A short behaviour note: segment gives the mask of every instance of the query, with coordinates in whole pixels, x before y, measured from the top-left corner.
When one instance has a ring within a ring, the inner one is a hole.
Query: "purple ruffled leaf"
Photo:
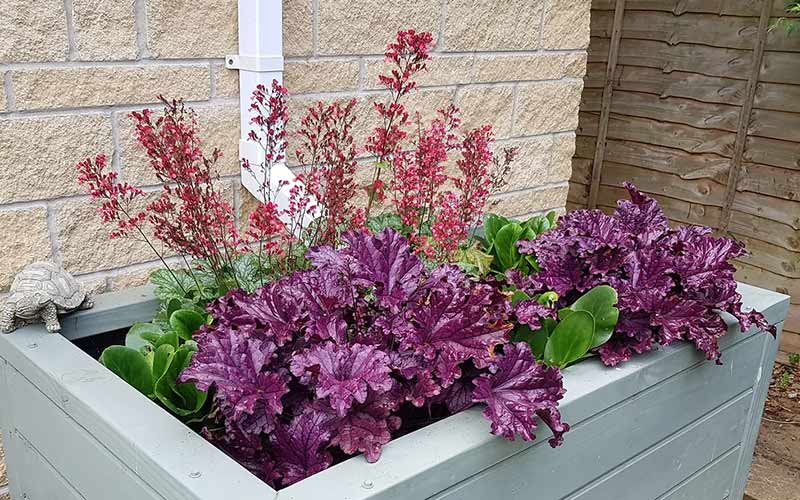
[[[711,237],[709,228],[693,227],[671,228],[656,201],[640,192],[633,185],[625,184],[632,201],[620,201],[614,215],[608,215],[598,210],[577,210],[562,217],[558,226],[530,241],[520,243],[520,252],[535,254],[542,269],[536,278],[563,297],[573,298],[597,285],[610,285],[618,291],[619,322],[610,340],[596,350],[605,364],[614,366],[635,354],[649,351],[657,344],[665,345],[679,339],[691,341],[711,359],[718,359],[717,339],[728,330],[718,316],[720,310],[736,316],[743,331],[754,324],[767,331],[775,330],[757,313],[741,313],[741,296],[737,293],[732,260],[744,254],[743,246],[733,239]],[[643,318],[645,327],[631,328],[632,324],[641,323]]]
[[[362,232],[347,232],[341,238],[349,245],[343,252],[357,260],[360,266],[357,276],[358,283],[363,286],[374,287],[374,292],[379,304],[393,312],[398,312],[401,306],[418,288],[424,267],[421,260],[412,251],[407,239],[392,229],[386,228],[376,237]]]
[[[332,444],[341,448],[344,453],[351,454],[362,452],[368,462],[373,463],[379,459],[382,446],[388,443],[391,439],[391,433],[400,428],[402,420],[393,414],[399,406],[403,398],[399,390],[394,390],[381,394],[377,394],[371,391],[366,401],[353,407],[345,417],[338,419],[334,426]]]
[[[294,418],[289,425],[278,424],[270,436],[271,452],[275,460],[275,470],[281,479],[281,486],[287,486],[328,468],[333,463],[333,457],[327,450],[331,435],[331,419],[329,415],[313,409],[309,409]]]
[[[526,441],[535,440],[536,423],[534,417],[538,415],[552,429],[553,435],[549,442],[551,446],[556,447],[562,442],[562,435],[569,430],[569,426],[561,422],[560,415],[557,409],[557,402],[563,397],[564,391],[561,374],[557,368],[537,364],[527,344],[523,343],[507,344],[503,352],[492,366],[492,374],[479,376],[474,382],[473,401],[487,404],[484,414],[491,423],[492,433],[513,440],[516,434]]]
[[[283,374],[264,372],[276,348],[274,343],[245,335],[229,328],[221,327],[198,337],[198,351],[194,354],[190,363],[180,376],[180,382],[191,382],[199,389],[205,391],[215,387],[215,400],[225,415],[227,425],[239,427],[245,433],[255,435],[261,432],[269,432],[274,426],[274,416],[283,412],[281,397],[289,391]]]
[[[331,342],[325,342],[295,356],[291,364],[291,370],[294,375],[300,378],[301,382],[315,386],[316,395],[320,398],[327,398],[331,406],[339,416],[344,416],[355,402],[365,403],[369,388],[379,393],[387,392],[393,388],[393,381],[390,376],[389,357],[377,348],[360,344],[344,345],[337,345]]]
[[[517,321],[528,326],[533,330],[537,330],[541,328],[542,324],[542,320],[546,318],[557,319],[557,313],[555,309],[540,304],[535,300],[523,300],[516,304],[515,311]]]
[[[432,274],[417,300],[409,306],[406,318],[410,320],[409,326],[397,333],[401,340],[401,349],[413,350],[433,362],[435,374],[441,379],[444,388],[461,375],[459,363],[471,359],[477,367],[485,367],[492,358],[495,346],[505,344],[511,325],[505,321],[508,309],[508,300],[493,286],[477,283],[472,283],[454,266],[443,266],[440,272]]]
[[[628,192],[631,200],[619,200],[617,204],[616,217],[622,229],[644,243],[649,243],[658,239],[669,229],[668,221],[658,203],[653,199],[641,193],[633,184],[627,182],[622,185]]]

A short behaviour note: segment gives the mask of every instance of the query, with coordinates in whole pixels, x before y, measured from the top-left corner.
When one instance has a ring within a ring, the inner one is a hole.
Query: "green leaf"
[[[160,325],[153,323],[148,323],[138,322],[133,324],[126,335],[125,344],[128,347],[139,350],[147,348],[154,345],[158,339],[163,334],[163,330]]]
[[[495,214],[487,214],[484,221],[484,237],[488,245],[491,246],[494,242],[496,235],[501,228],[511,222],[509,219]]]
[[[152,370],[153,380],[157,382],[161,378],[168,368],[171,362],[176,349],[171,345],[166,344],[161,346],[154,351],[153,356]]]
[[[235,283],[238,282],[238,285],[249,293],[251,293],[257,288],[262,286],[262,282],[267,282],[266,276],[269,270],[263,269],[257,253],[253,252],[239,254],[233,260],[232,270],[236,277]]]
[[[527,325],[520,325],[515,332],[513,337],[515,341],[522,341],[528,343],[535,358],[541,360],[543,356],[548,339],[548,332],[546,328],[541,328],[535,331],[531,330]]]
[[[159,269],[151,274],[150,280],[156,287],[154,294],[161,302],[167,302],[172,299],[176,298],[180,299],[193,297],[197,291],[197,287],[192,278],[185,270],[176,270],[170,271],[166,269]]]
[[[171,317],[174,312],[179,310],[183,308],[184,303],[182,299],[174,298],[169,300],[166,304],[166,308],[167,318]]]
[[[394,213],[386,213],[379,215],[370,217],[367,223],[367,227],[375,234],[382,232],[385,228],[390,227],[401,233],[404,233],[404,225],[400,216]]]
[[[520,255],[516,244],[524,230],[520,224],[514,222],[503,226],[496,234],[494,240],[494,252],[501,270],[503,271],[515,268],[520,260]]]
[[[207,323],[208,317],[192,310],[186,309],[181,309],[171,313],[169,321],[170,325],[175,333],[181,338],[185,340],[191,340],[192,336],[199,328]]]
[[[516,305],[519,302],[523,300],[530,300],[531,298],[527,293],[521,290],[516,290],[512,293],[511,297],[511,301],[512,305]]]
[[[593,315],[595,323],[595,330],[594,337],[592,341],[591,348],[595,348],[607,342],[613,333],[619,317],[619,311],[615,306],[618,300],[617,291],[613,288],[606,285],[601,285],[592,289],[576,300],[569,308],[571,311],[585,311]]]
[[[563,368],[584,356],[590,348],[594,334],[594,320],[591,314],[585,311],[575,311],[560,321],[548,339],[544,353],[544,359],[547,364]]]
[[[477,270],[477,274],[482,276],[486,274],[490,271],[490,267],[495,257],[484,252],[480,249],[480,245],[476,242],[471,247],[459,249],[455,255],[455,259],[460,265],[465,264],[468,266],[473,266]]]
[[[542,293],[538,296],[537,301],[539,304],[547,306],[552,308],[556,304],[559,299],[559,295],[556,292],[550,291]]]
[[[163,334],[156,342],[154,346],[155,350],[164,345],[169,345],[176,349],[178,348],[179,344],[179,338],[176,332],[172,331],[168,331]]]
[[[154,383],[150,366],[145,357],[139,350],[124,346],[118,346],[114,345],[105,349],[101,355],[100,362],[110,370],[140,392],[148,397],[152,397],[154,392]]]
[[[193,383],[177,383],[181,372],[188,366],[194,353],[192,349],[181,347],[170,356],[169,365],[156,383],[156,396],[161,403],[174,413],[182,417],[188,417],[197,414],[204,406],[208,396],[207,392],[197,390]]]

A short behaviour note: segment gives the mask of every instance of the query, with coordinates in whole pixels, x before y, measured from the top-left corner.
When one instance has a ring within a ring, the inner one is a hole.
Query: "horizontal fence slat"
[[[792,252],[773,244],[739,234],[731,231],[731,235],[745,243],[748,249],[749,254],[740,258],[740,261],[763,268],[788,278],[796,279],[800,278],[800,253]]]
[[[677,17],[670,12],[658,11],[644,11],[632,9],[626,12],[622,34],[623,38],[661,41],[674,45],[682,43],[700,44],[716,47],[750,50],[754,44],[758,23],[758,17],[721,16],[713,14],[690,13]],[[591,20],[591,35],[602,38],[610,38],[613,13],[606,11],[594,11]]]
[[[758,16],[761,4],[759,0],[629,0],[628,8],[632,10],[644,10],[669,12],[677,16],[692,12],[725,15],[750,16]],[[613,0],[593,0],[592,5],[592,10],[613,10]],[[773,10],[778,12],[777,5]]]
[[[644,40],[623,39],[620,44],[619,64],[656,68],[666,72],[678,71],[700,73],[708,76],[723,77],[746,80],[752,65],[752,51],[746,50],[719,48],[693,44],[670,45],[664,42]],[[606,62],[607,56],[603,54],[608,47],[608,39],[593,37],[588,50],[588,62]],[[778,57],[780,53],[775,53],[775,62],[764,81],[791,82],[793,77],[787,68],[781,68],[776,63],[784,58]]]
[[[711,129],[701,129],[680,124],[670,123],[644,118],[626,116],[612,113],[610,117],[608,131],[608,138],[613,139],[625,140],[674,148],[691,153],[712,153],[729,158],[733,153],[735,133]],[[580,112],[578,135],[591,135],[596,134],[598,118],[597,113],[587,112]]]
[[[784,224],[772,220],[733,210],[731,213],[731,218],[728,228],[732,232],[781,247],[786,250],[792,252],[800,252],[800,230],[796,230]]]
[[[725,191],[724,186],[710,179],[704,178],[690,180],[681,178],[676,175],[635,166],[612,162],[606,162],[608,168],[603,171],[602,180],[603,184],[620,186],[625,182],[631,182],[645,192],[661,194],[683,201],[721,207]]]

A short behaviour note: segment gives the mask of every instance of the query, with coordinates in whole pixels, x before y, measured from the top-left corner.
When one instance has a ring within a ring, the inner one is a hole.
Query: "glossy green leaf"
[[[601,285],[592,289],[576,300],[573,304],[569,306],[569,310],[576,311],[585,311],[593,315],[595,323],[595,332],[591,347],[592,348],[598,347],[608,341],[612,334],[619,318],[619,310],[615,307],[618,301],[617,293],[615,289],[606,285]]]
[[[169,365],[156,383],[155,391],[157,399],[172,412],[182,417],[186,417],[197,414],[203,407],[207,399],[207,392],[197,390],[193,383],[177,383],[179,375],[189,364],[194,351],[184,346],[173,353],[170,357]]]
[[[591,314],[585,311],[575,311],[560,321],[548,339],[544,353],[544,359],[547,364],[563,368],[584,356],[591,347],[594,334],[594,320]]]
[[[139,350],[149,347],[155,344],[158,339],[163,334],[163,330],[160,325],[153,323],[148,323],[138,322],[133,324],[126,335],[125,344],[128,347]]]
[[[152,397],[154,390],[154,383],[150,366],[145,357],[139,350],[124,346],[110,346],[104,350],[100,358],[100,362],[110,370],[140,392],[148,397]]]
[[[523,300],[529,300],[532,298],[527,293],[521,290],[516,290],[511,294],[511,299],[512,305],[516,305],[519,302]]]
[[[494,253],[497,259],[497,263],[502,271],[516,267],[520,259],[520,255],[517,247],[517,243],[524,230],[520,224],[516,223],[509,223],[501,228],[494,237]]]
[[[491,246],[494,242],[496,235],[500,229],[511,222],[509,219],[495,214],[487,214],[484,221],[484,237],[488,245]]]
[[[178,348],[179,344],[179,338],[176,332],[172,331],[167,331],[157,340],[154,346],[157,349],[163,345],[169,345],[176,349]]]
[[[525,342],[529,345],[534,356],[538,360],[542,360],[548,339],[548,332],[546,328],[544,328],[534,331],[530,329],[527,325],[520,325],[516,330],[513,337],[515,341],[520,341]]]
[[[193,310],[185,309],[181,309],[171,313],[169,320],[170,325],[177,335],[184,340],[188,340],[192,339],[192,335],[202,326],[207,323],[207,316],[199,313]]]
[[[168,368],[172,360],[172,358],[175,352],[175,348],[171,345],[165,344],[156,349],[153,354],[152,372],[153,380],[157,382],[161,378]]]

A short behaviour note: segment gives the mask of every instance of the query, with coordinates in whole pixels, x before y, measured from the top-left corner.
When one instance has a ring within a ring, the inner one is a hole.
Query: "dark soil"
[[[800,366],[784,362],[777,362],[774,368],[770,387],[754,457],[745,499],[760,500],[800,500]]]

